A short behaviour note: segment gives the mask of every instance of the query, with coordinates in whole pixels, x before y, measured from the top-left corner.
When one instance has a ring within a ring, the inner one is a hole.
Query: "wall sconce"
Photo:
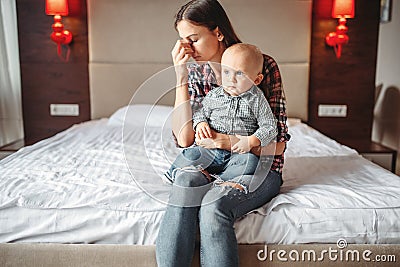
[[[346,18],[354,18],[355,9],[354,0],[334,0],[333,4],[332,13],[332,18],[339,18],[339,24],[336,28],[336,32],[332,32],[328,34],[325,38],[326,44],[333,47],[337,58],[340,58],[341,56],[342,45],[346,44],[348,42],[349,38],[347,34],[348,28],[346,25]]]
[[[46,11],[45,9],[47,15],[54,15],[54,22],[52,25],[53,31],[50,36],[53,41],[57,44],[57,51],[60,58],[68,62],[70,50],[68,46],[68,49],[66,59],[62,58],[61,51],[61,45],[68,45],[72,40],[72,35],[70,31],[64,30],[64,26],[62,22],[62,16],[68,15],[68,0],[46,0]]]

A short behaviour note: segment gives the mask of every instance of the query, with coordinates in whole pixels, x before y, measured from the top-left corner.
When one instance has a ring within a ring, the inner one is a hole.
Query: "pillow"
[[[173,110],[172,106],[159,105],[143,104],[134,104],[125,106],[119,109],[111,115],[108,121],[108,125],[115,126],[121,126],[125,124],[127,126],[135,126],[158,127],[170,127],[170,123],[169,118]]]
[[[302,119],[296,118],[288,117],[287,122],[287,126],[289,127],[297,125],[302,123],[301,120]]]

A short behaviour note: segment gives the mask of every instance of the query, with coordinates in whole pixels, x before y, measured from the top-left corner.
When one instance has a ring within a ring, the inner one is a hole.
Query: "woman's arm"
[[[219,133],[211,129],[211,131],[213,138],[204,139],[200,140],[196,140],[196,143],[201,146],[209,149],[216,148],[222,149],[230,151],[232,146],[240,140],[236,136]],[[260,157],[261,151],[263,155],[281,155],[284,151],[286,146],[286,142],[270,142],[267,146],[261,147],[255,147],[250,151],[256,155]]]
[[[263,147],[259,146],[260,147],[255,147],[250,151],[254,154],[258,156],[263,155],[282,155],[286,147],[286,142],[272,142],[267,145]]]
[[[288,128],[286,123],[287,119],[286,108],[286,100],[282,84],[282,80],[279,68],[275,60],[271,57],[267,55],[264,55],[264,71],[263,69],[264,78],[258,86],[263,92],[269,104],[271,110],[277,120],[277,126],[278,134],[276,140],[276,147],[277,153],[274,155],[279,155],[283,153],[286,146],[286,142],[290,140],[290,136],[288,133]]]
[[[177,84],[174,108],[172,115],[172,129],[175,136],[177,140],[178,145],[182,147],[187,147],[193,144],[195,135],[193,129],[192,114],[192,110],[189,99],[187,82],[181,84]]]
[[[172,116],[172,129],[177,141],[178,145],[182,147],[187,147],[193,144],[194,140],[194,132],[192,126],[192,111],[189,98],[188,87],[188,71],[186,67],[186,64],[189,59],[191,54],[193,51],[189,43],[185,42],[182,40],[178,40],[175,45],[171,53],[174,63],[177,82],[174,109]]]

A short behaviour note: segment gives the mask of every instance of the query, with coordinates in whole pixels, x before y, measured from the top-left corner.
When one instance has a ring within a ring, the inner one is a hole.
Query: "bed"
[[[93,243],[154,245],[160,221],[167,202],[170,185],[161,178],[179,151],[175,146],[167,123],[158,127],[154,124],[156,117],[168,114],[169,106],[156,106],[151,119],[152,124],[143,128],[137,120],[131,124],[123,122],[124,107],[108,119],[96,120],[77,125],[53,137],[22,149],[1,162],[1,211],[2,231],[0,235],[0,242],[17,242]],[[284,175],[284,183],[280,195],[268,204],[237,222],[237,236],[240,243],[258,243],[279,244],[335,242],[343,237],[350,243],[399,243],[400,227],[394,223],[400,214],[400,178],[361,157],[357,152],[330,139],[298,120],[290,120],[290,132],[293,137],[288,146]],[[146,105],[132,105],[127,115],[146,117],[145,110],[152,110]]]
[[[183,1],[162,1],[164,11],[153,15],[161,1],[103,0],[88,0],[89,24],[89,58],[91,113],[93,120],[76,125],[50,138],[27,147],[0,161],[0,266],[156,266],[154,245],[167,200],[170,185],[162,179],[162,174],[179,151],[172,142],[169,120],[173,98],[174,76],[170,58],[170,50],[177,37],[172,28],[172,15]],[[317,256],[329,249],[340,251],[372,251],[373,255],[400,256],[400,225],[400,178],[365,159],[354,150],[340,144],[307,125],[309,52],[310,40],[311,0],[252,1],[221,1],[243,41],[253,42],[276,59],[282,72],[289,116],[289,132],[293,136],[288,144],[281,193],[269,203],[239,219],[235,225],[239,246],[241,266],[276,266],[293,264],[293,260],[278,260],[277,251],[315,252]],[[277,38],[271,40],[258,34],[262,29],[253,26],[272,22],[280,26],[267,29]],[[333,260],[325,256],[321,261],[326,266],[337,264],[348,265],[348,261]],[[155,37],[146,30],[166,25],[164,29]],[[297,264],[308,266],[310,259]],[[193,265],[198,267],[198,253]],[[143,21],[147,21],[150,27],[143,27]],[[137,34],[119,34],[130,32]]]
[[[173,107],[159,105],[155,106],[135,104],[119,109],[107,119],[94,120],[76,125],[50,138],[23,148],[0,162],[0,243],[27,244],[55,244],[137,245],[153,248],[168,198],[170,186],[162,177],[179,150],[174,144],[169,125],[169,116]],[[360,156],[356,151],[334,141],[297,119],[289,119],[289,130],[292,138],[288,145],[283,175],[284,181],[280,194],[269,203],[239,219],[235,225],[239,244],[267,244],[282,245],[305,244],[335,244],[340,241],[349,244],[400,244],[400,238],[400,178]]]

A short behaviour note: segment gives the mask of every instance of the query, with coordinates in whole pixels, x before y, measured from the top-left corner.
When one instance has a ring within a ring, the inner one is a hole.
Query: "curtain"
[[[394,149],[398,151],[397,168],[396,174],[400,175],[400,77],[399,73],[400,65],[400,56],[398,47],[400,42],[400,0],[396,1],[392,1],[391,16],[391,21],[387,23],[379,23],[379,36],[377,56],[377,62],[376,83],[380,85],[377,86],[374,113],[374,117],[372,133],[372,140]]]
[[[16,0],[0,0],[0,146],[14,141],[23,138],[23,125],[22,116],[21,93],[21,85],[19,60],[18,39],[16,4]]]

